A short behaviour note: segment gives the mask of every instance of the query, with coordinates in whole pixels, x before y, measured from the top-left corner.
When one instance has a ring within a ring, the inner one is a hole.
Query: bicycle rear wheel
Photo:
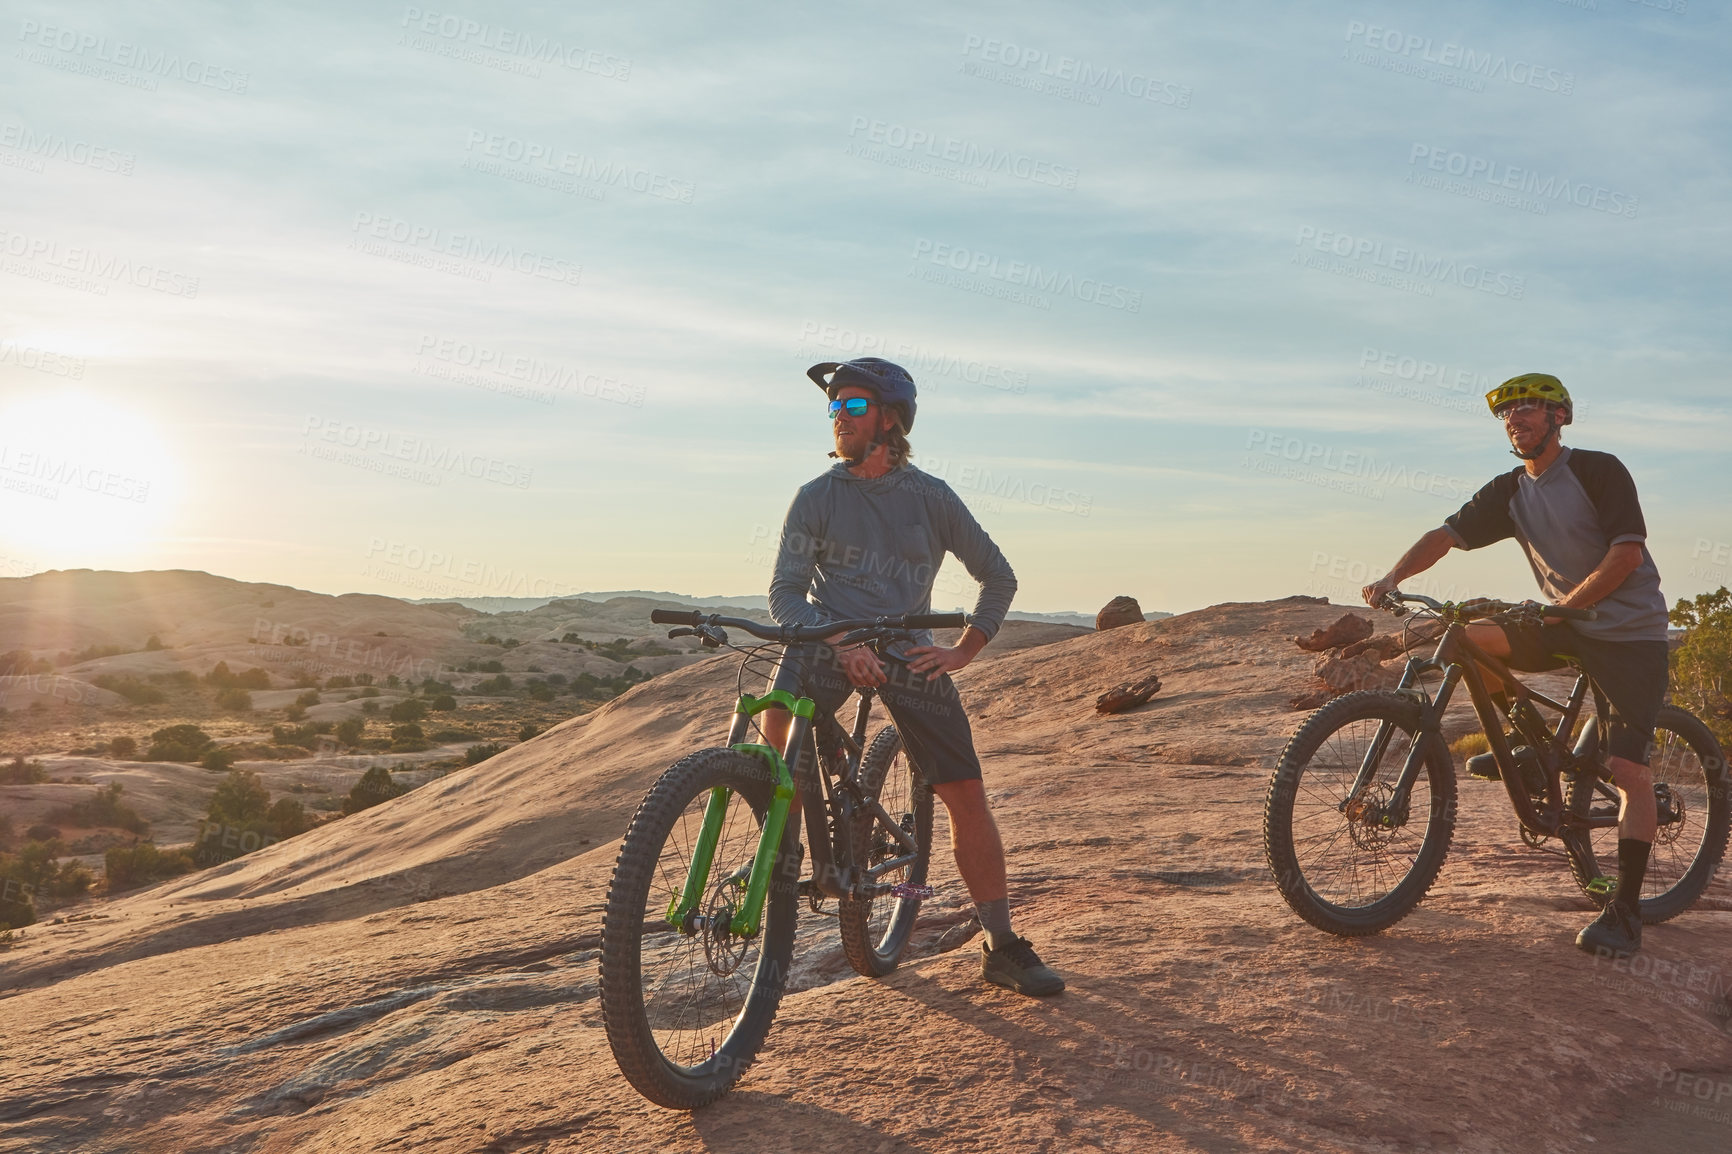
[[[1683,709],[1668,705],[1659,710],[1650,765],[1657,791],[1664,791],[1671,821],[1663,813],[1642,885],[1640,912],[1645,924],[1657,924],[1676,916],[1694,903],[1709,883],[1725,851],[1732,819],[1728,766],[1719,744],[1701,721]],[[1588,888],[1599,877],[1618,875],[1617,826],[1608,826],[1575,833],[1564,839],[1575,880],[1595,904],[1603,904],[1610,896]],[[1616,816],[1621,795],[1610,782],[1581,773],[1569,786],[1566,802],[1572,814]],[[1577,753],[1597,757],[1599,743],[1597,721]]]
[[[725,1095],[747,1070],[765,1038],[785,987],[793,945],[796,912],[797,846],[791,822],[774,869],[758,935],[746,939],[726,931],[724,914],[740,905],[774,787],[763,761],[726,749],[706,749],[680,760],[661,776],[641,804],[625,836],[607,896],[603,920],[600,977],[601,1005],[609,1044],[623,1074],[648,1100],[673,1109],[693,1110]],[[668,924],[668,911],[680,898],[713,789],[728,790],[729,802],[699,911],[711,923],[684,929]]]
[[[1454,768],[1439,738],[1421,732],[1419,705],[1390,693],[1363,691],[1341,696],[1318,709],[1291,738],[1271,779],[1266,801],[1264,834],[1267,859],[1283,898],[1305,921],[1329,933],[1349,937],[1370,935],[1394,925],[1421,901],[1438,874],[1452,838],[1455,819]],[[1419,742],[1429,742],[1404,815],[1389,808],[1394,788],[1411,749]],[[1376,753],[1370,784],[1353,807],[1346,804],[1364,761]]]
[[[865,796],[875,797],[900,828],[911,835],[918,848],[914,861],[879,876],[878,883],[907,886],[903,894],[840,900],[838,912],[844,953],[853,969],[864,976],[878,977],[890,973],[897,965],[911,935],[922,899],[914,889],[926,883],[930,861],[933,820],[933,791],[908,757],[895,727],[885,727],[872,741],[863,759],[859,776]],[[873,814],[859,814],[854,829],[854,861],[866,869],[906,855],[907,851]]]

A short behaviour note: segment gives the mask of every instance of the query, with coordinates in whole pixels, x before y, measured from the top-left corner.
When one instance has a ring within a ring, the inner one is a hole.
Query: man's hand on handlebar
[[[1397,589],[1398,582],[1387,575],[1362,588],[1362,595],[1366,603],[1373,608],[1384,609],[1392,607],[1384,602],[1386,597]]]
[[[960,670],[972,661],[974,654],[960,646],[952,648],[934,645],[914,647],[908,650],[909,667],[912,672],[925,674],[929,679]]]
[[[854,647],[838,650],[838,659],[844,673],[852,685],[859,687],[878,687],[887,681],[884,665],[875,652],[868,645],[858,645]]]

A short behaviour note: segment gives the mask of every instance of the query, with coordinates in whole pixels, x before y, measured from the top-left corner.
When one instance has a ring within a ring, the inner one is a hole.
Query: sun
[[[169,520],[179,500],[179,472],[173,455],[145,417],[89,393],[68,390],[0,400],[0,542],[16,551],[34,550],[39,567],[59,568],[91,563],[113,564],[115,551],[134,549],[153,538]]]

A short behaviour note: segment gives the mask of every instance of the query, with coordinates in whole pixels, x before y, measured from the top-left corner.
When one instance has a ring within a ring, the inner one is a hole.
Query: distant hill
[[[555,601],[584,601],[601,603],[620,598],[672,602],[699,608],[716,609],[731,607],[768,611],[768,597],[747,595],[698,597],[663,591],[628,590],[622,591],[586,592],[559,597],[535,598],[522,597],[422,598],[409,600],[409,604],[456,604],[488,614],[529,612]],[[1073,625],[1093,629],[1096,614],[1070,611],[1040,613],[1013,611],[1007,614],[1007,619]],[[1170,617],[1170,613],[1155,611],[1143,615],[1149,621]]]

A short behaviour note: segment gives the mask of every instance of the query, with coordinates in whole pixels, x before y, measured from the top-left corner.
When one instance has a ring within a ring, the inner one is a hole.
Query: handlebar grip
[[[651,622],[657,624],[696,626],[701,623],[703,615],[696,611],[681,611],[657,609],[651,611],[650,618]]]
[[[967,625],[966,615],[962,613],[945,613],[939,614],[911,615],[905,618],[905,626],[910,629],[962,628]]]

